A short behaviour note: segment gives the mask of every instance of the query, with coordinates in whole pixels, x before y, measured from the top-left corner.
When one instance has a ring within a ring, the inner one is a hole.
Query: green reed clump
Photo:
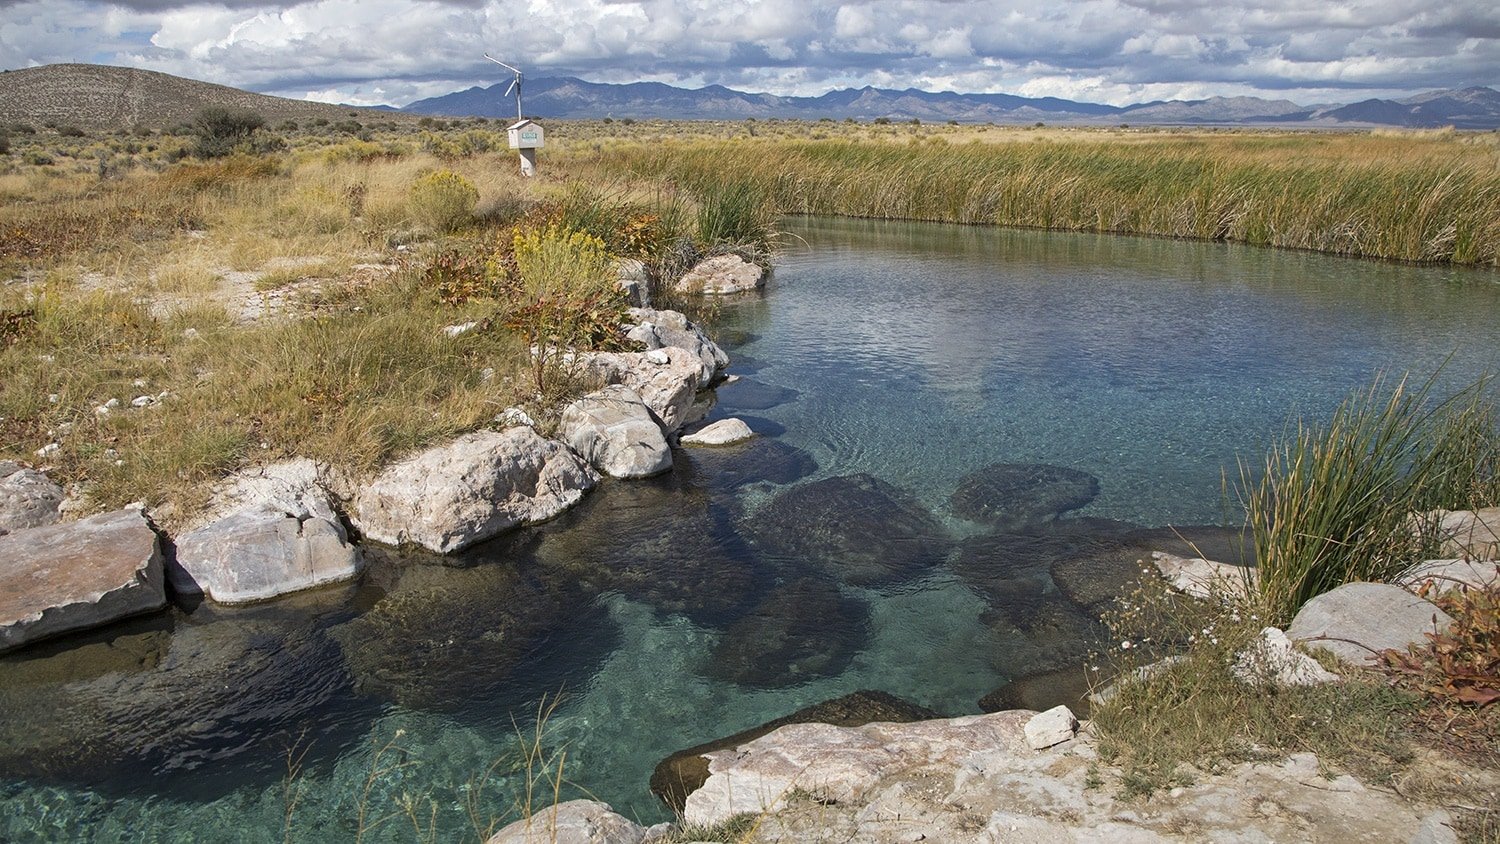
[[[888,140],[746,140],[614,147],[606,156],[610,165],[649,177],[665,177],[704,195],[717,191],[761,192],[778,211],[1203,238],[1402,260],[1500,266],[1500,178],[1484,150],[1454,141],[1360,136],[1232,137],[1213,140],[1205,136],[1138,140],[1093,133],[1021,142],[952,144],[894,143]]]
[[[1483,380],[1438,403],[1431,402],[1432,379],[1413,390],[1404,378],[1388,390],[1380,378],[1370,388],[1353,393],[1323,425],[1301,421],[1270,449],[1262,465],[1240,464],[1239,491],[1246,507],[1259,569],[1260,598],[1271,623],[1287,623],[1305,601],[1350,581],[1387,581],[1430,549],[1432,527],[1419,514],[1435,508],[1465,508],[1488,505],[1500,500],[1500,473],[1497,464],[1500,442],[1494,407],[1483,397]]]
[[[760,185],[749,181],[734,181],[725,183],[706,183],[697,189],[699,205],[696,220],[697,237],[701,244],[764,249],[772,241],[776,211],[770,196]]]

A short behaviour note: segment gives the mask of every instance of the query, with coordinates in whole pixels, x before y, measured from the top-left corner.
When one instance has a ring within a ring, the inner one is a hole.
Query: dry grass
[[[666,179],[693,189],[751,182],[772,196],[782,212],[912,219],[1216,239],[1380,258],[1500,266],[1500,177],[1495,146],[1461,135],[1376,135],[1347,133],[1198,133],[992,130],[979,137],[918,127],[875,127],[881,131],[852,129],[819,141],[788,135],[610,145],[594,153],[608,170]]]

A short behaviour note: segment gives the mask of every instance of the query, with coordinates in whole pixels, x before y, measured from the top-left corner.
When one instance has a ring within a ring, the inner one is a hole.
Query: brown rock
[[[105,624],[123,617],[160,609],[165,605],[164,562],[157,535],[140,509],[127,509],[66,524],[28,529],[0,537],[0,651],[9,650],[46,637]]]

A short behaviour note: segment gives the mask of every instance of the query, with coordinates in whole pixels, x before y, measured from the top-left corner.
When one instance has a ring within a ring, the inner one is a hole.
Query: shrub
[[[0,130],[0,155],[8,155],[11,149],[11,147],[9,135],[2,130]]]
[[[595,348],[615,341],[627,304],[614,279],[614,262],[603,241],[586,233],[549,227],[516,235],[512,244],[517,298],[506,317],[506,326],[520,333],[532,349],[532,373],[537,393],[545,396],[569,350]]]
[[[86,133],[78,127],[70,125],[59,126],[56,131],[60,136],[67,137],[84,137]]]
[[[197,138],[193,153],[200,158],[213,158],[228,155],[243,145],[248,146],[255,132],[264,126],[266,120],[259,114],[252,111],[213,106],[203,109],[192,122],[191,131]]]
[[[478,190],[470,180],[454,172],[445,170],[431,173],[417,179],[410,190],[409,201],[410,212],[416,222],[435,231],[451,232],[472,218],[479,198]]]

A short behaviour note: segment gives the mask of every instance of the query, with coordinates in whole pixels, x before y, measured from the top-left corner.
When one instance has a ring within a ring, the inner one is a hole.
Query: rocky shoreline
[[[580,353],[575,363],[606,384],[564,408],[557,440],[543,437],[527,424],[477,431],[415,453],[365,479],[342,478],[329,467],[304,458],[238,472],[215,487],[208,508],[183,529],[168,535],[139,506],[67,523],[63,490],[41,471],[14,463],[0,463],[0,553],[8,574],[0,588],[0,652],[164,608],[171,593],[182,598],[204,597],[218,604],[247,604],[357,577],[364,561],[360,541],[417,546],[439,554],[452,554],[515,528],[550,520],[578,503],[603,475],[624,479],[649,477],[672,469],[672,446],[684,428],[700,420],[710,405],[699,397],[722,379],[729,357],[681,312],[633,308],[625,332],[641,351]],[[745,437],[742,429],[724,437],[722,423],[688,444],[736,442]],[[499,419],[530,421],[513,409]]]

